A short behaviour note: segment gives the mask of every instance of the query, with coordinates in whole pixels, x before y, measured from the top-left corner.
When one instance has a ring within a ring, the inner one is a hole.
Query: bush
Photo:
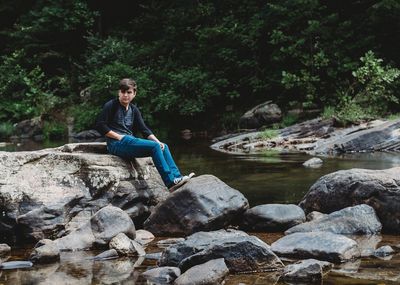
[[[261,132],[263,133],[260,134],[260,138],[263,139],[268,140],[278,137],[279,133],[279,131],[275,129],[267,129]]]
[[[10,122],[3,122],[1,123],[0,124],[0,138],[7,138],[14,134],[14,129],[15,131],[14,125]]]
[[[68,114],[74,118],[74,131],[77,132],[93,128],[97,117],[101,110],[98,105],[94,105],[90,103],[84,103],[82,104],[73,106],[69,111]]]
[[[59,139],[64,138],[67,134],[67,126],[63,123],[55,121],[50,122],[46,121],[45,120],[43,127],[43,133],[45,138],[54,140],[55,139]]]

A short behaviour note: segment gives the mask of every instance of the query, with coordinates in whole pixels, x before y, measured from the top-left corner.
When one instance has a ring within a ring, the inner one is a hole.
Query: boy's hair
[[[129,78],[123,78],[119,83],[119,90],[124,91],[128,90],[129,88],[133,88],[136,92],[137,88],[137,85],[135,81],[133,79]]]

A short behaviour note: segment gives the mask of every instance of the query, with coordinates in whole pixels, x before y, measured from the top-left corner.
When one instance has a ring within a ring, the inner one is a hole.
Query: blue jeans
[[[164,150],[162,150],[159,143],[150,140],[138,138],[130,135],[125,135],[120,141],[108,138],[107,141],[107,148],[110,153],[118,156],[124,159],[131,160],[134,158],[151,156],[156,167],[164,183],[168,188],[173,185],[174,178],[177,178],[182,176],[174,161],[167,145],[165,144]]]

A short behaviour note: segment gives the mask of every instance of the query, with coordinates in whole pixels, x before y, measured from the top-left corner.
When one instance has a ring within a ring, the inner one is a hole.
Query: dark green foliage
[[[0,3],[0,51],[3,59],[0,65],[0,120],[14,122],[35,116],[56,113],[74,116],[75,131],[91,127],[98,112],[106,101],[116,96],[118,81],[124,77],[132,77],[138,82],[138,94],[135,100],[149,126],[167,129],[175,126],[189,128],[236,129],[239,116],[250,108],[269,99],[286,111],[292,108],[326,109],[324,115],[340,117],[345,121],[373,118],[391,112],[398,112],[399,84],[398,69],[400,61],[400,2],[395,0],[363,1],[275,0],[263,1],[252,0],[240,1],[131,1],[127,0],[105,1],[62,0],[8,1]],[[282,126],[293,124],[297,118],[285,117]]]

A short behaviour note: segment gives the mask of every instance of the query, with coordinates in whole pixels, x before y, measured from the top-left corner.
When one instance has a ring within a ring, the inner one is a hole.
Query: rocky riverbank
[[[355,152],[391,151],[400,152],[400,119],[389,121],[384,121],[378,120],[344,128],[335,127],[335,123],[333,119],[325,119],[318,118],[312,120],[306,121],[283,129],[277,130],[277,136],[270,138],[265,138],[262,131],[255,131],[242,134],[230,135],[228,138],[224,137],[217,139],[211,147],[216,150],[236,154],[256,152],[268,150],[289,151],[297,151],[307,153],[313,155],[326,155]]]
[[[6,245],[2,245],[4,259],[0,261],[2,270],[40,265],[44,263],[57,264],[64,252],[92,249],[102,250],[102,253],[91,258],[97,263],[105,263],[111,259],[121,260],[134,256],[138,263],[131,266],[127,278],[133,274],[136,267],[147,259],[158,259],[157,266],[143,273],[142,277],[154,283],[197,284],[219,284],[236,273],[250,273],[271,271],[283,282],[301,281],[308,282],[322,280],[328,271],[340,268],[341,264],[367,258],[397,255],[395,250],[387,244],[379,244],[381,232],[399,233],[396,222],[398,210],[396,202],[400,196],[400,167],[379,171],[357,170],[339,171],[322,177],[312,186],[299,205],[269,204],[251,207],[243,194],[211,175],[199,175],[173,193],[167,193],[150,159],[138,159],[130,163],[105,153],[105,145],[100,143],[66,145],[62,147],[32,152],[0,153],[2,179],[0,185],[0,207],[3,214],[0,218],[1,239],[12,246],[17,242],[36,241],[29,261],[15,262],[7,258],[11,249]],[[168,246],[159,254],[148,254],[147,245],[155,236],[161,239],[160,243]],[[250,232],[270,233],[285,231],[285,235],[268,244]],[[178,236],[184,238],[163,240],[162,236]]]

